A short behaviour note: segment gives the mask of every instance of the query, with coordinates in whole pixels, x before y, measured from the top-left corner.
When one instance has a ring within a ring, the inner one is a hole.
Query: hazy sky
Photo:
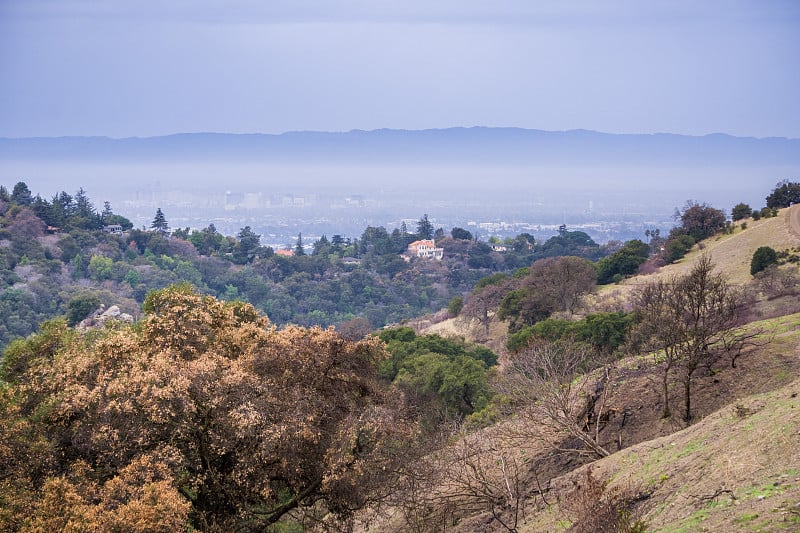
[[[0,0],[0,136],[105,135],[119,137],[205,131],[278,133],[291,130],[414,129],[480,125],[560,130],[582,128],[610,132],[704,134],[718,131],[735,135],[800,137],[800,1],[631,0],[627,1],[505,0]]]

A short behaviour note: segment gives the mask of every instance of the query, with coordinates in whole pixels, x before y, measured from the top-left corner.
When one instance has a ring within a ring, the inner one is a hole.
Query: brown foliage
[[[504,297],[515,285],[515,280],[509,279],[500,283],[492,284],[486,286],[473,292],[467,299],[461,311],[461,316],[478,320],[484,326],[486,334],[488,335],[491,321]]]
[[[13,240],[32,240],[44,235],[46,225],[29,208],[20,208],[9,211],[10,215],[6,217],[6,224],[5,228]]]
[[[139,324],[72,338],[55,351],[49,364],[17,365],[15,384],[3,400],[0,452],[3,470],[15,472],[5,483],[16,495],[16,510],[33,509],[27,529],[137,530],[174,531],[189,525],[202,530],[261,529],[285,516],[291,510],[324,502],[328,509],[344,519],[374,498],[381,498],[413,428],[375,378],[375,362],[386,354],[376,338],[351,343],[329,329],[289,327],[279,332],[248,303],[226,303],[196,293],[187,286],[155,292],[146,302],[147,317]],[[0,529],[19,530],[19,514],[0,515]],[[31,443],[35,453],[12,457],[26,443]]]

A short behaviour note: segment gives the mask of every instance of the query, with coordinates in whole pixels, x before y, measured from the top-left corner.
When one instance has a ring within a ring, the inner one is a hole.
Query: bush
[[[451,317],[455,317],[459,315],[464,305],[464,301],[462,297],[458,296],[451,299],[448,305],[448,312]]]
[[[752,257],[750,271],[751,275],[755,275],[768,267],[777,263],[777,253],[773,248],[766,246],[762,246],[755,251]]]
[[[666,250],[666,261],[670,263],[674,262],[684,257],[686,253],[690,250],[695,243],[695,239],[688,235],[679,235],[668,240],[665,246]]]
[[[67,317],[68,325],[72,327],[76,325],[86,318],[101,305],[101,299],[95,294],[91,292],[85,292],[77,295],[70,300],[67,306]]]

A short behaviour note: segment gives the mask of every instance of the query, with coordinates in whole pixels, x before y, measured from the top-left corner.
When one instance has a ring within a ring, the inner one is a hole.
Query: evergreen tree
[[[733,207],[731,213],[733,222],[750,217],[752,214],[752,208],[748,204],[740,203]]]
[[[755,275],[760,272],[773,265],[777,264],[777,254],[775,250],[768,246],[761,246],[754,253],[751,260],[751,266],[750,271],[751,275]]]
[[[154,219],[151,225],[151,229],[159,232],[166,233],[168,230],[168,224],[164,215],[161,209],[158,207]]]
[[[256,234],[252,231],[250,226],[246,226],[242,228],[237,236],[238,242],[234,253],[234,257],[237,263],[243,264],[252,261],[257,254],[258,250],[260,247],[260,235]]]
[[[33,198],[31,192],[26,183],[19,181],[14,187],[10,198],[11,202],[20,205],[27,206],[33,204]]]
[[[299,232],[297,241],[295,246],[294,253],[295,256],[302,256],[306,255],[303,246],[302,237],[302,233],[300,233]]]
[[[431,239],[434,233],[434,229],[432,224],[429,220],[427,214],[424,214],[422,218],[418,221],[417,226],[417,234],[420,239]]]

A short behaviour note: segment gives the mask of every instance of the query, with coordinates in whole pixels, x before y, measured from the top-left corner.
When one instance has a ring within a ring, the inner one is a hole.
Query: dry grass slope
[[[646,278],[648,281],[662,277],[670,277],[676,275],[684,275],[690,271],[699,257],[704,253],[710,254],[719,271],[723,273],[732,284],[744,284],[752,279],[750,275],[750,264],[754,251],[761,246],[769,246],[778,251],[800,246],[800,205],[780,210],[779,216],[757,221],[750,219],[743,221],[747,223],[747,229],[741,230],[741,223],[737,224],[736,229],[733,234],[714,236],[696,246],[681,261],[664,267],[651,276],[636,276],[626,281],[623,285],[628,286],[639,284]]]
[[[613,479],[611,486],[628,484],[650,495],[644,504],[645,518],[653,532],[675,533],[753,531],[800,531],[800,428],[800,378],[786,386],[771,392],[748,397],[718,411],[696,424],[676,433],[636,445],[590,465],[597,477]],[[520,532],[560,531],[564,526],[563,516],[557,505],[527,522]],[[586,466],[556,481],[565,487],[570,480],[582,475]]]

